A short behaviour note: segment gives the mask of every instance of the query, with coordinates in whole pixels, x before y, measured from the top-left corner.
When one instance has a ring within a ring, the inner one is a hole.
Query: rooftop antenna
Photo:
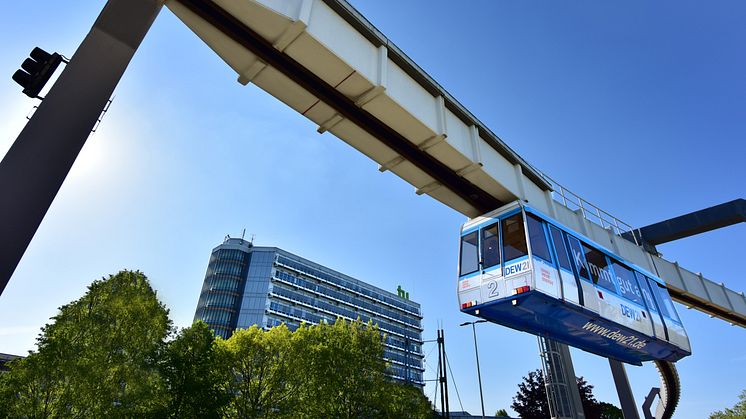
[[[242,232],[241,240],[242,239],[243,241],[245,234],[245,229],[246,231],[245,227]]]
[[[251,236],[250,243],[253,247],[253,243],[255,236],[255,234],[252,233]]]

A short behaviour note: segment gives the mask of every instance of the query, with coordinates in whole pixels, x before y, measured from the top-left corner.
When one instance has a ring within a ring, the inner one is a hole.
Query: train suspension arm
[[[661,388],[653,388],[647,397],[643,406],[643,411],[646,419],[671,419],[680,399],[681,387],[679,376],[674,363],[662,360],[658,360],[654,363],[660,375],[661,383]],[[651,415],[650,408],[654,400],[656,395],[660,397],[656,410],[655,416]]]

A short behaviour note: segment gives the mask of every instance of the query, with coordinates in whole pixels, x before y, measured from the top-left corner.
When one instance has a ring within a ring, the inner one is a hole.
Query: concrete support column
[[[0,295],[4,289],[87,139],[103,108],[107,102],[134,54],[162,7],[161,0],[109,0],[89,32],[58,79],[0,163],[0,285]]]
[[[609,359],[609,362],[623,413],[625,419],[639,419],[639,414],[634,399],[632,391],[624,366],[620,361]]]

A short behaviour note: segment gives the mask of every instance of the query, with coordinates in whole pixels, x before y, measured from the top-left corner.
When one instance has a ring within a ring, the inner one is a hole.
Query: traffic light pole
[[[134,54],[162,7],[162,0],[109,0],[89,32],[58,79],[0,163],[0,271],[0,295],[3,291],[88,137],[103,108],[110,97]]]

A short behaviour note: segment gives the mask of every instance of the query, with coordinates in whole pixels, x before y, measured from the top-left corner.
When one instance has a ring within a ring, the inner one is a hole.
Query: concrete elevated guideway
[[[667,282],[672,297],[680,303],[746,328],[746,296],[647,252],[643,248],[620,236],[631,228],[562,188],[527,163],[441,87],[344,0],[168,0],[165,5],[192,30],[236,72],[241,84],[254,83],[318,125],[320,133],[328,131],[378,163],[381,171],[389,170],[415,187],[417,194],[426,194],[469,217],[474,217],[520,198],[642,267],[656,273]]]

